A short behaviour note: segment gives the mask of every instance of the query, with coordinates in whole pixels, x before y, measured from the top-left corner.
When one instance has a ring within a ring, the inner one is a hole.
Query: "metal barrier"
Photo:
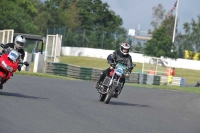
[[[181,84],[181,79],[183,78],[179,77],[172,77],[172,82],[171,82],[167,85],[180,86]]]
[[[51,62],[47,62],[46,67],[45,73],[47,73],[57,75],[70,77],[79,79],[84,80],[97,81],[102,71],[101,69],[91,68],[82,67],[69,64],[59,63]],[[126,77],[126,82],[131,83],[143,84],[156,85],[167,85],[169,78],[168,76],[156,75],[145,74],[139,73],[131,73],[127,79]],[[184,80],[180,77],[173,77],[173,81],[168,85],[183,86],[184,86],[185,78]]]

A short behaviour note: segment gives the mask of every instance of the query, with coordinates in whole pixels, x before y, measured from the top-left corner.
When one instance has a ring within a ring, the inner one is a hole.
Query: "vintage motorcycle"
[[[117,96],[121,93],[123,86],[124,83],[119,79],[124,78],[125,78],[124,76],[127,70],[127,67],[124,65],[120,63],[117,63],[113,70],[111,71],[109,76],[106,76],[102,83],[100,84],[98,89],[97,89],[100,94],[100,99],[98,100],[103,101],[106,103],[104,104],[109,104],[110,101],[113,96],[114,98],[117,94]]]
[[[17,51],[13,50],[4,49],[2,43],[1,46],[2,47],[4,52],[2,54],[1,52],[0,59],[0,83],[1,85],[5,83],[6,81],[10,79],[10,78],[13,74],[13,73],[17,71],[18,67],[19,64],[29,66],[29,63],[25,61],[26,62],[20,62],[19,59],[20,55]]]

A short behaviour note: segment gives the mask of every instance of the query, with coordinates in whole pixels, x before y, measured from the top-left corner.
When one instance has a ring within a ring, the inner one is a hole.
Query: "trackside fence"
[[[46,65],[45,69],[45,73],[62,76],[75,78],[78,79],[92,81],[97,81],[102,71],[102,69],[90,68],[77,66],[75,65],[67,64],[63,63],[47,62]],[[126,78],[126,82],[129,83],[145,84],[152,85],[167,85],[168,79],[168,77],[167,76],[159,75],[155,75],[145,74],[141,73],[133,72]],[[180,77],[173,77],[174,80],[168,85],[172,85],[179,86],[184,86],[185,82],[185,79]]]

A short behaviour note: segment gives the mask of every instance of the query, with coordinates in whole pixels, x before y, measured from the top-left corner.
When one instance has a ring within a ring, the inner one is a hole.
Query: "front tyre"
[[[112,84],[112,87],[110,91],[109,89],[109,92],[107,94],[104,102],[106,103],[104,104],[109,104],[110,101],[115,91],[116,85],[117,84]]]

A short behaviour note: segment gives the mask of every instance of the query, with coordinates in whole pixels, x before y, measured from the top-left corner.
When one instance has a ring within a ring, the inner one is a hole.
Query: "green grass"
[[[60,61],[62,63],[72,64],[74,65],[86,67],[91,68],[105,69],[106,68],[109,66],[106,59],[93,58],[89,57],[83,57],[65,56],[61,56]],[[154,88],[168,90],[183,91],[195,93],[199,93],[200,95],[200,88],[194,87],[187,87],[171,86],[167,86],[159,85],[161,86],[152,85],[138,84],[126,83],[126,85],[133,86],[141,87],[146,88]],[[186,83],[192,84],[196,84],[196,83],[199,79],[200,71],[195,70],[183,69],[179,69],[177,68],[175,72],[176,72],[175,76],[185,77],[186,79]],[[47,74],[41,73],[33,73],[32,71],[34,69],[31,69],[31,71],[30,72],[20,71],[22,72],[16,72],[16,74],[26,75],[43,77],[54,78],[64,79],[71,80],[75,80],[75,79],[67,77],[65,77],[54,75]],[[135,63],[138,65],[134,68],[133,72],[135,72],[137,70],[142,70],[142,63]],[[150,65],[146,64],[146,68],[151,67]],[[31,64],[31,68],[32,68],[33,68],[33,64]],[[163,71],[165,70],[164,68]]]
[[[71,64],[79,66],[87,67],[91,68],[95,68],[104,69],[108,67],[107,60],[98,58],[84,57],[67,56],[66,56],[61,56],[60,61],[60,62],[64,63]]]
[[[44,73],[36,73],[32,72],[20,71],[21,72],[18,71],[14,73],[16,74],[23,75],[36,76],[41,77],[54,78],[64,79],[71,80],[76,80],[74,78],[66,77],[55,75],[48,74]]]
[[[60,62],[64,63],[73,64],[79,66],[94,68],[104,69],[108,67],[107,60],[105,59],[95,58],[87,57],[83,57],[67,56],[63,56],[60,58]],[[193,70],[178,68],[176,68],[175,71],[175,76],[178,77],[184,77],[187,84],[196,84],[197,81],[200,80],[200,71],[198,70]],[[142,63],[136,63],[136,66],[133,71],[134,72],[138,71],[136,70],[142,71]],[[145,69],[151,69],[149,68],[153,65],[145,64]],[[166,68],[159,67],[158,70],[161,71],[165,72]]]
[[[159,85],[161,86],[156,85],[152,85],[140,84],[136,84],[126,83],[126,85],[139,87],[148,88],[153,88],[165,90],[168,90],[181,91],[187,92],[196,93],[200,94],[200,88],[196,87],[185,87],[173,86],[169,86]]]

